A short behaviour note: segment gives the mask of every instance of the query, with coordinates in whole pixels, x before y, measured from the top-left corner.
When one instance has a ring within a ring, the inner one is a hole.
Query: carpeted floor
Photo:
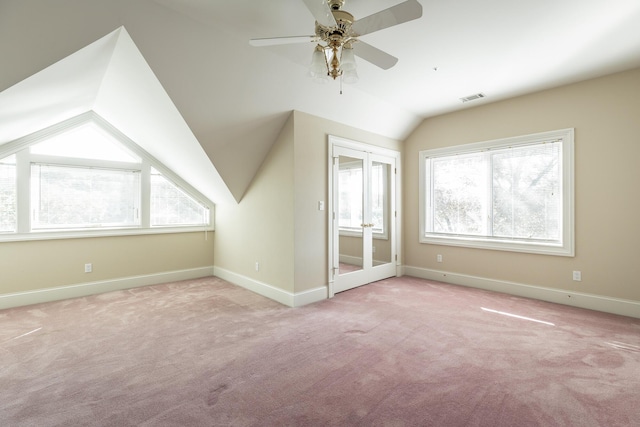
[[[640,320],[406,277],[389,279],[343,293],[330,300],[293,310],[213,277],[0,311],[0,426],[495,426],[640,426]]]

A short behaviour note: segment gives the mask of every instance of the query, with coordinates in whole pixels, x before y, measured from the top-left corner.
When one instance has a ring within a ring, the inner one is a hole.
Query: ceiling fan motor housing
[[[352,37],[351,32],[351,26],[355,20],[352,14],[341,10],[331,10],[336,22],[336,27],[326,27],[320,24],[316,23],[316,35],[321,39],[328,43],[332,40],[341,39]]]
[[[359,37],[387,28],[420,18],[422,14],[422,7],[417,0],[405,0],[398,4],[373,14],[357,20],[349,13],[342,9],[346,0],[302,0],[316,20],[315,35],[252,39],[249,43],[254,46],[265,46],[295,43],[301,43],[311,41],[317,44],[314,51],[314,67],[318,69],[313,74],[321,73],[324,62],[333,78],[342,72],[340,61],[346,61],[349,71],[355,71],[350,68],[355,65],[353,54],[385,70],[391,68],[397,63],[398,59],[391,55],[364,42],[360,41]]]

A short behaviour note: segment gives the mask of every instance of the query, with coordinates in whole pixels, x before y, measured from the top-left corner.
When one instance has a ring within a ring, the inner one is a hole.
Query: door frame
[[[395,190],[393,194],[395,205],[395,212],[390,212],[390,222],[394,222],[395,232],[391,234],[391,238],[395,240],[395,260],[391,260],[395,265],[395,276],[401,276],[401,247],[402,237],[401,220],[402,216],[401,211],[401,196],[402,192],[401,183],[401,153],[398,151],[352,140],[332,135],[328,135],[328,201],[327,205],[328,255],[328,297],[332,298],[335,294],[334,284],[336,275],[338,270],[338,266],[334,265],[335,247],[335,229],[338,225],[334,202],[334,158],[334,147],[343,147],[349,149],[395,158],[395,170],[393,174],[393,181],[395,185]]]

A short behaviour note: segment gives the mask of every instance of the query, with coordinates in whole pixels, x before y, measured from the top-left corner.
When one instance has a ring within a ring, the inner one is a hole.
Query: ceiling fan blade
[[[267,38],[263,38],[251,39],[249,42],[251,46],[258,47],[298,43],[311,42],[317,41],[317,36],[286,36],[288,37]]]
[[[305,4],[312,14],[317,22],[322,25],[326,27],[333,27],[337,25],[337,24],[329,6],[327,0],[303,0]]]
[[[354,54],[367,61],[385,70],[393,67],[399,59],[391,55],[362,41],[358,40],[358,42],[354,44],[353,50]]]
[[[408,0],[404,2],[392,7],[358,20],[351,27],[352,31],[356,36],[360,36],[403,23],[422,17],[422,7],[417,0]]]

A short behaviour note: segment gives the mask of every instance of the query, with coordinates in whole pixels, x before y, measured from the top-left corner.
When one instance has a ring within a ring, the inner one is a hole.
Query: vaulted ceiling
[[[79,72],[57,80],[57,89],[43,84],[39,89],[39,101],[22,107],[6,94],[9,88],[123,26],[202,150],[187,148],[180,162],[199,164],[195,158],[204,152],[216,171],[203,185],[222,186],[239,201],[292,109],[402,140],[426,117],[640,66],[640,3],[636,0],[543,0],[526,2],[509,0],[420,0],[424,13],[420,19],[364,36],[363,40],[399,58],[397,66],[385,71],[359,59],[358,63],[359,83],[341,88],[338,82],[318,86],[306,77],[313,43],[256,48],[248,45],[251,38],[313,34],[314,18],[301,0],[53,0],[0,0],[0,145],[30,128],[15,128],[54,104],[63,110],[65,97],[59,98],[60,89],[77,87],[111,57],[99,55],[79,65]],[[358,19],[397,4],[403,0],[346,0],[345,8]],[[159,142],[146,150],[160,159],[165,149]],[[486,94],[486,98],[462,104],[460,98],[477,93]],[[196,187],[204,194],[222,195],[224,191]],[[122,109],[138,103],[118,103]]]

